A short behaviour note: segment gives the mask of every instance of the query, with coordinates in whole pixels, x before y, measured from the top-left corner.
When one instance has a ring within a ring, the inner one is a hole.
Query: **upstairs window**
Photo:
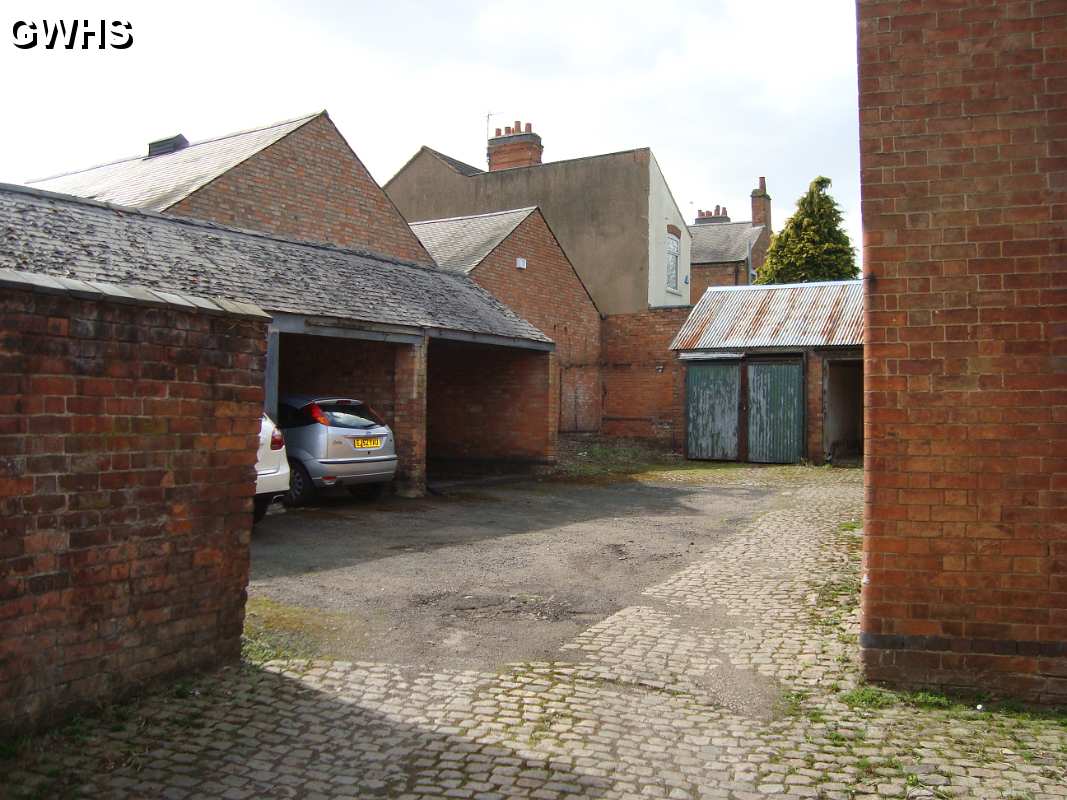
[[[680,240],[677,236],[672,233],[668,233],[666,241],[666,287],[673,291],[678,291],[679,281],[678,274],[679,270]]]

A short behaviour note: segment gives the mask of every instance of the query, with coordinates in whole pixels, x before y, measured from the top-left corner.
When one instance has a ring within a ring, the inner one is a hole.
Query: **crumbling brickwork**
[[[76,708],[111,700],[152,679],[238,657],[248,574],[251,510],[262,399],[265,321],[165,308],[85,300],[6,288],[0,296],[0,729],[24,731]]]
[[[988,691],[1049,702],[1067,700],[1067,393],[1063,364],[1067,343],[1064,239],[1067,234],[1067,151],[1067,7],[1061,2],[990,2],[986,0],[859,0],[861,150],[866,282],[866,448],[867,498],[862,635],[864,665],[868,678],[908,686],[932,686]]]

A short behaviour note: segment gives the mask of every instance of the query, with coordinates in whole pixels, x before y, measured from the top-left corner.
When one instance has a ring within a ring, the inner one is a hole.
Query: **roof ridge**
[[[488,212],[478,214],[460,215],[452,217],[431,219],[409,222],[409,226],[458,221],[466,220],[526,212],[527,215],[538,209],[538,206],[534,205],[525,207]]]
[[[862,284],[864,280],[861,276],[860,278],[829,281],[815,281],[785,284],[757,284],[733,286],[729,286],[709,287],[705,292],[752,290],[764,290],[842,285]]]
[[[299,122],[307,122],[325,113],[325,109],[312,114],[306,115],[261,126],[233,132],[189,143],[178,152],[185,151],[195,147],[249,134],[268,130]],[[31,184],[43,182],[79,174],[106,167],[129,162],[144,160],[147,155],[139,155],[120,158],[100,163],[83,168],[41,177],[27,182]]]
[[[482,174],[487,171],[437,150],[426,145],[420,146],[442,160],[449,166],[453,168],[458,165],[470,170],[475,174]]]
[[[0,191],[33,196],[75,204],[89,206],[121,213],[146,217],[177,225],[182,225],[253,237],[332,252],[347,253],[405,267],[412,267],[438,273],[444,272],[437,267],[393,257],[364,248],[342,247],[330,243],[296,239],[260,231],[224,225],[206,220],[168,215],[160,212],[123,205],[21,185],[0,182]]]

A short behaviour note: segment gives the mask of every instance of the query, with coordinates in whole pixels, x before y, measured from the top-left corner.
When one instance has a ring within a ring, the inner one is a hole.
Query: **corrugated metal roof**
[[[671,346],[674,351],[800,347],[859,346],[863,344],[863,289],[861,280],[797,284],[709,288],[693,309]]]
[[[468,273],[486,257],[530,215],[535,211],[536,206],[520,209],[495,212],[486,214],[413,222],[409,226],[437,264],[445,270]]]
[[[152,157],[140,156],[30,182],[34,188],[154,211],[162,211],[183,199],[214,179],[323,113],[319,113],[253,130],[236,133],[205,141],[193,143],[177,151]]]
[[[741,261],[747,258],[751,246],[755,244],[764,229],[763,225],[753,226],[751,222],[737,222],[735,223],[706,223],[688,226],[692,239],[690,260],[692,264],[715,263]]]

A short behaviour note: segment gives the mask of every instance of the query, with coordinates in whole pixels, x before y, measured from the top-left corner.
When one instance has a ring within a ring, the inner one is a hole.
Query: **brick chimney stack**
[[[524,129],[522,123],[516,119],[513,127],[506,127],[502,132],[500,128],[496,128],[494,137],[489,139],[487,151],[489,171],[538,165],[542,163],[541,158],[543,149],[540,136],[532,131],[532,124],[527,122]]]
[[[727,223],[731,221],[726,207],[716,205],[714,211],[710,210],[698,210],[698,214],[694,224]]]
[[[772,231],[771,212],[771,198],[766,189],[766,181],[765,177],[759,177],[759,187],[751,192],[752,220],[752,226],[765,225],[768,231]]]

